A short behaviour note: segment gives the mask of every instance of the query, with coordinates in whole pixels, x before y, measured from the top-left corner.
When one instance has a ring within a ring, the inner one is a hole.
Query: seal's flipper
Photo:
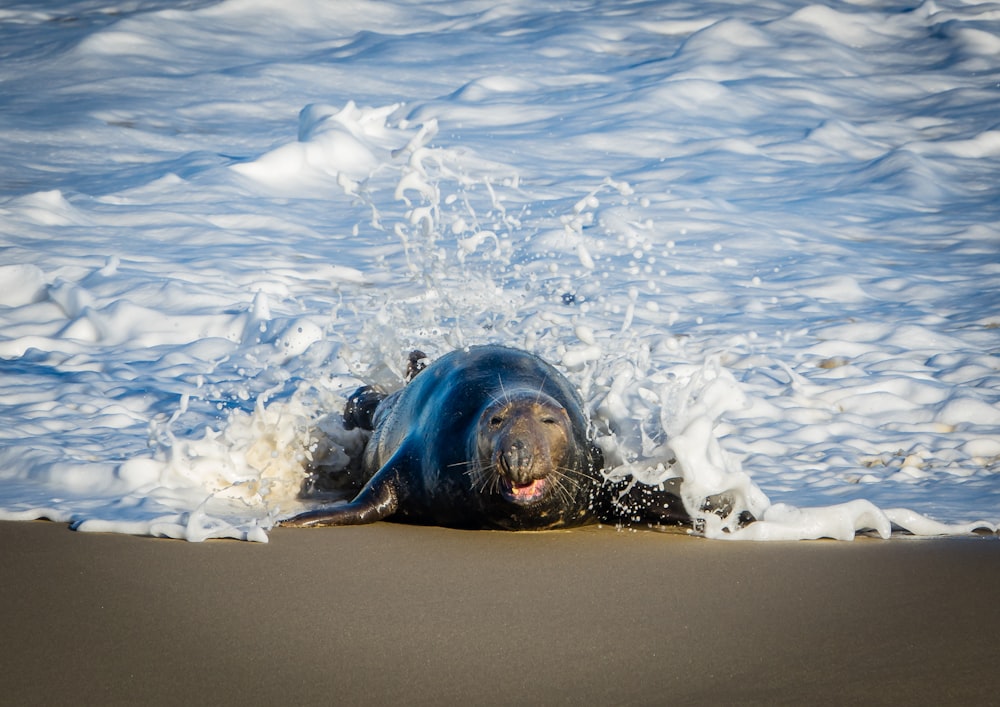
[[[341,505],[317,509],[305,512],[280,522],[281,526],[298,527],[316,527],[342,525],[355,525],[372,523],[392,516],[399,507],[400,491],[397,471],[387,466],[373,477],[351,502]]]
[[[732,492],[722,492],[705,498],[699,510],[706,512],[714,513],[724,520],[728,520],[738,509],[739,501]],[[743,509],[736,516],[736,528],[741,529],[758,520],[749,510]],[[728,528],[724,528],[724,532],[729,532]]]
[[[427,364],[427,355],[419,350],[414,350],[409,355],[406,376],[406,382],[412,381],[416,375],[426,368]]]
[[[359,388],[349,397],[343,413],[344,428],[348,430],[356,428],[372,431],[374,427],[373,418],[376,409],[386,395],[371,385]]]
[[[377,407],[388,396],[375,386],[361,386],[348,399],[343,414],[344,428],[348,430],[358,428],[369,431],[374,431],[374,417]],[[414,350],[409,354],[405,379],[408,383],[427,366],[427,356],[422,351]]]
[[[680,479],[668,479],[656,486],[644,484],[631,479],[606,483],[601,489],[595,500],[595,511],[602,522],[629,525],[638,524],[652,526],[691,526],[692,521],[683,504],[680,494]]]

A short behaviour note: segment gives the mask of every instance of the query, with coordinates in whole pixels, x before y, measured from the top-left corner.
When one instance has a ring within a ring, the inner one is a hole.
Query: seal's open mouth
[[[505,479],[502,485],[503,495],[514,502],[521,503],[529,503],[542,497],[548,484],[544,478],[535,480],[527,484],[517,484]]]

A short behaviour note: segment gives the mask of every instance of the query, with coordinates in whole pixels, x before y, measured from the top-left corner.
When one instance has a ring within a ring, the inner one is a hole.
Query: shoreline
[[[63,523],[0,522],[3,574],[0,593],[4,627],[2,694],[13,704],[268,704],[298,702],[344,704],[716,704],[723,699],[744,704],[865,704],[988,702],[1000,697],[1000,679],[993,661],[1000,621],[995,592],[1000,583],[1000,544],[995,537],[755,543],[726,543],[670,533],[600,527],[533,533],[462,531],[384,523],[354,528],[275,529],[268,544],[214,541],[199,544],[124,535],[69,532]]]

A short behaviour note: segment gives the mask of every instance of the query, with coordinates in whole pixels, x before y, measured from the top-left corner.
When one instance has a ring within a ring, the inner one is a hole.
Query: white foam
[[[399,387],[411,348],[435,354],[491,340],[527,348],[559,365],[581,390],[612,475],[654,484],[680,475],[684,500],[704,536],[738,540],[954,534],[994,529],[1000,517],[1000,393],[996,182],[1000,145],[991,107],[1000,73],[995,14],[982,4],[941,1],[890,14],[875,6],[691,3],[567,13],[556,7],[451,3],[446,10],[407,2],[227,0],[202,7],[155,3],[78,7],[72,27],[52,21],[59,13],[8,9],[0,41],[11,60],[0,66],[8,108],[0,152],[0,518],[48,517],[84,530],[264,540],[275,518],[299,506],[298,485],[316,462],[338,469],[363,441],[335,424],[345,396],[361,381]]]

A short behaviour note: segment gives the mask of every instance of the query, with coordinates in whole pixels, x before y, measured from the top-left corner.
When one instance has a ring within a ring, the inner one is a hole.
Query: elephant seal
[[[411,355],[410,384],[385,398],[371,388],[358,389],[345,408],[345,425],[373,430],[362,459],[361,490],[351,502],[309,510],[280,523],[299,527],[363,524],[385,519],[449,527],[534,530],[579,526],[590,523],[642,520],[659,524],[686,524],[690,521],[676,493],[647,486],[638,505],[631,485],[609,483],[601,472],[604,462],[600,449],[590,441],[582,402],[567,379],[548,363],[527,352],[494,344],[453,351],[423,368]]]

